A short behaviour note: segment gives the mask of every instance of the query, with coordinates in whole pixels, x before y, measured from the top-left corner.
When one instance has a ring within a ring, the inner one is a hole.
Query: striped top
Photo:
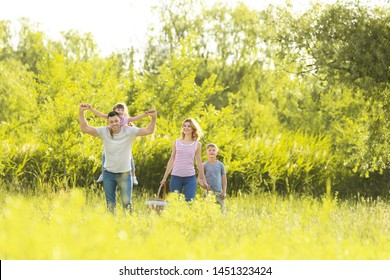
[[[190,144],[183,144],[180,138],[175,141],[175,146],[176,150],[173,167],[172,175],[182,177],[187,177],[195,175],[195,169],[194,165],[195,155],[198,145],[198,141],[194,141]]]

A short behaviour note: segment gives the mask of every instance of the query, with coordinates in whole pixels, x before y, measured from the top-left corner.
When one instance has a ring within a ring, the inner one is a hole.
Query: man
[[[81,104],[79,108],[79,118],[81,130],[90,135],[99,137],[102,139],[106,156],[104,167],[103,184],[108,210],[115,215],[116,201],[116,187],[118,186],[120,189],[123,208],[131,212],[132,210],[132,187],[131,170],[132,144],[136,136],[145,136],[154,133],[156,126],[157,111],[151,108],[147,113],[152,118],[146,128],[140,128],[132,126],[120,126],[120,117],[118,113],[113,111],[108,114],[107,121],[107,126],[94,128],[88,125],[84,115],[84,111],[92,109],[90,104]]]

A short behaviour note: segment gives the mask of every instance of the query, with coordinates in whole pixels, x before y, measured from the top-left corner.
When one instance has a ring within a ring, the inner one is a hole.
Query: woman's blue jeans
[[[123,208],[131,212],[132,210],[132,177],[130,172],[120,173],[114,173],[104,170],[103,175],[103,183],[105,195],[106,197],[107,209],[115,215],[116,201],[116,188],[118,185],[120,192]]]
[[[173,175],[171,175],[170,186],[170,191],[173,192],[184,193],[185,197],[185,199],[187,202],[194,199],[195,197],[197,184],[195,175],[187,177],[181,177]]]

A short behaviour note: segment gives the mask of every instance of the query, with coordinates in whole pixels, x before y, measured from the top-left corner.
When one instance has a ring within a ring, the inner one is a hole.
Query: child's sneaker
[[[96,181],[98,183],[104,182],[103,181],[103,173],[101,174],[100,175]]]
[[[138,182],[136,176],[134,176],[132,177],[133,183],[133,185],[138,185]]]

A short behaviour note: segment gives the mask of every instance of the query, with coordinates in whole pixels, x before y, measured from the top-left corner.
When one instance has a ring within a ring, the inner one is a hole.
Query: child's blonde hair
[[[209,143],[206,147],[206,151],[209,147],[211,147],[215,148],[218,153],[218,146],[217,145],[213,143]]]
[[[199,140],[202,136],[203,134],[201,129],[199,125],[196,121],[196,120],[192,118],[188,118],[183,121],[182,126],[183,128],[184,123],[188,122],[193,129],[192,138],[194,140]],[[183,140],[185,136],[183,132],[181,134],[182,138]]]

